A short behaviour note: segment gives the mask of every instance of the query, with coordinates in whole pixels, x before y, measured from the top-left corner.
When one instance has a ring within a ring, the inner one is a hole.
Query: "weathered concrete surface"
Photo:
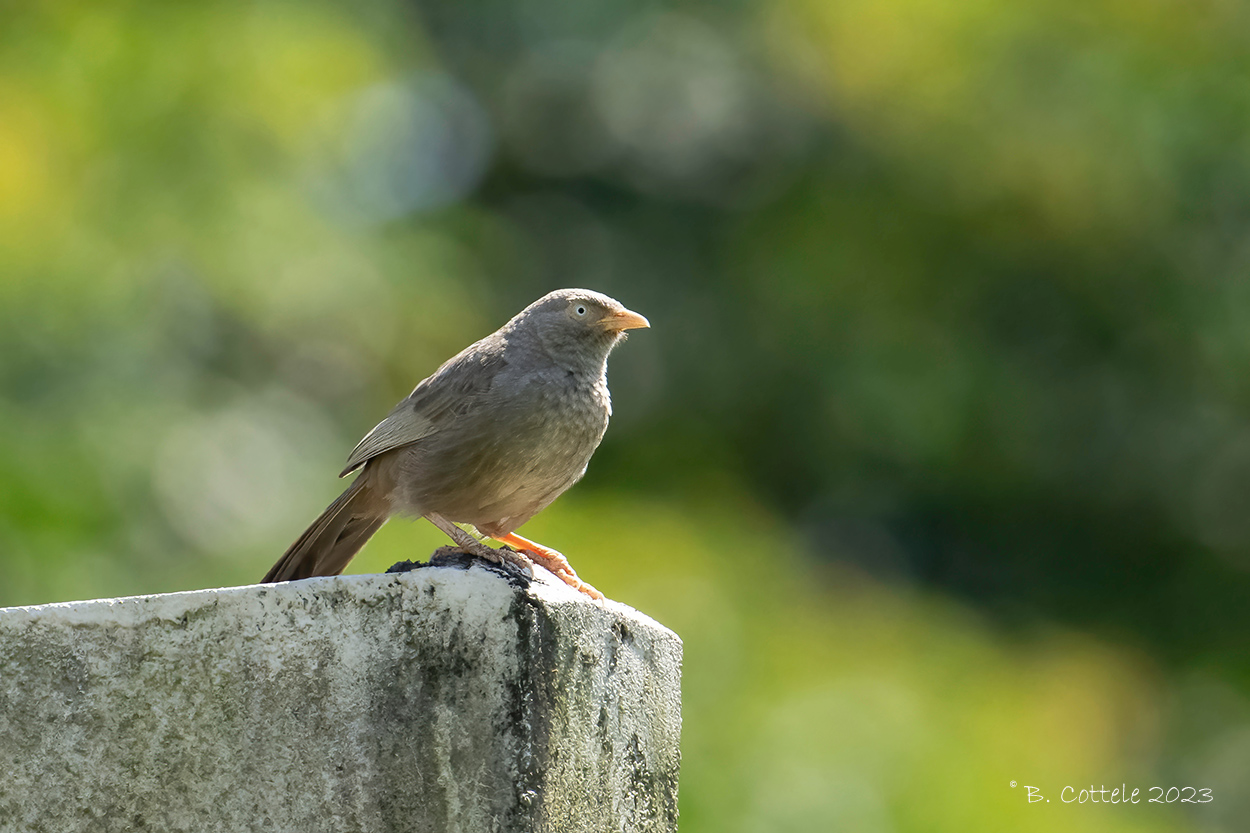
[[[612,602],[596,604],[543,574],[527,587],[476,565],[173,594],[0,610],[0,831],[299,831],[412,831],[482,833],[489,831],[675,831],[679,758],[681,642],[674,634],[633,610]]]

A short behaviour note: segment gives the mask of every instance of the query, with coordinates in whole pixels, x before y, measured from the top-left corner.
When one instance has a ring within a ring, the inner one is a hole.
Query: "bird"
[[[356,445],[339,477],[358,472],[354,480],[293,543],[262,579],[262,584],[341,574],[352,558],[393,514],[427,519],[465,551],[497,563],[509,562],[532,575],[535,563],[591,598],[604,598],[598,590],[581,580],[561,553],[515,534],[515,530],[552,502],[582,477],[605,433],[612,410],[606,375],[609,355],[625,338],[628,330],[651,327],[648,320],[605,294],[573,287],[550,292],[523,309],[498,330],[463,349],[426,378]],[[486,545],[487,538],[503,543],[502,549]]]

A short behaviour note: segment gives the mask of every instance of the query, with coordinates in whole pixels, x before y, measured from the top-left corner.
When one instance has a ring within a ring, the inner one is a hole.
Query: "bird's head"
[[[531,304],[509,323],[509,329],[522,328],[533,333],[553,359],[572,370],[594,370],[602,366],[613,347],[623,339],[627,330],[650,327],[647,319],[607,295],[584,289],[562,289],[550,293]]]

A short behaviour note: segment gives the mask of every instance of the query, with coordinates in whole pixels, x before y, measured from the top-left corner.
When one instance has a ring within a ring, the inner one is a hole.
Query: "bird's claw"
[[[506,547],[497,549],[482,545],[484,549],[492,553],[492,559],[497,563],[507,563],[519,569],[529,579],[534,579],[534,563],[523,554],[514,551]]]
[[[502,566],[511,566],[517,569],[527,578],[532,580],[534,576],[533,562],[523,554],[504,548],[494,548],[476,541],[470,544],[465,542],[460,545],[461,549],[473,555]]]
[[[596,600],[601,600],[605,598],[603,594],[594,587],[580,579],[567,560],[557,551],[544,548],[544,550],[528,549],[515,550],[511,547],[506,545],[498,551],[507,551],[525,555],[535,563],[539,565],[571,587],[587,595]]]

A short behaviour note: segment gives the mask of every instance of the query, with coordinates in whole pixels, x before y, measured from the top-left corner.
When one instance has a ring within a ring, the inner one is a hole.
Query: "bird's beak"
[[[625,309],[607,315],[599,322],[604,328],[610,331],[618,332],[630,329],[646,328],[650,327],[649,321],[643,316],[635,312]]]

